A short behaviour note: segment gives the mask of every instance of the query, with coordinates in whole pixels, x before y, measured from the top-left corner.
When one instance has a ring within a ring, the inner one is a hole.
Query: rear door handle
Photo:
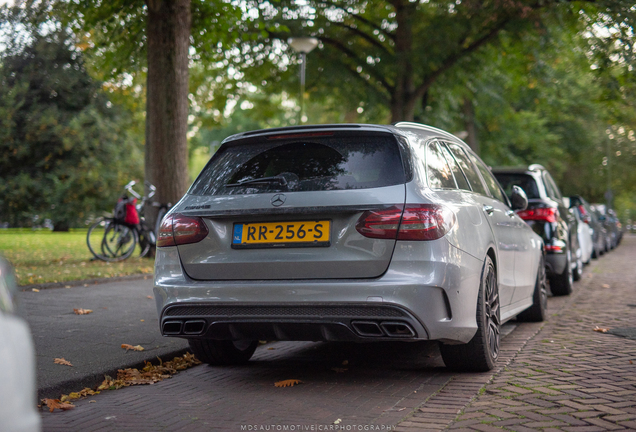
[[[508,210],[507,212],[506,210],[506,215],[512,218],[513,216],[514,218],[515,212],[512,210]]]
[[[492,214],[494,211],[494,207],[489,205],[483,205],[483,209],[488,215],[492,215]]]

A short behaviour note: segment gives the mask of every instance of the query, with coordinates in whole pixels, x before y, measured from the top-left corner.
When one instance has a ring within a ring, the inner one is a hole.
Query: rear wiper
[[[255,184],[264,183],[262,184],[271,183],[277,183],[281,185],[286,186],[288,181],[283,177],[279,176],[275,176],[273,177],[264,177],[262,178],[245,180],[234,183],[226,184],[225,187],[234,187],[241,186],[249,184]]]

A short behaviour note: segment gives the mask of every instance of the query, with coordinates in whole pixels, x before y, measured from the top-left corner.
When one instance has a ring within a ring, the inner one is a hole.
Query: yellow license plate
[[[232,247],[237,248],[282,247],[330,246],[330,242],[331,220],[320,220],[318,221],[297,221],[277,222],[255,223],[240,223],[234,224],[233,234]]]

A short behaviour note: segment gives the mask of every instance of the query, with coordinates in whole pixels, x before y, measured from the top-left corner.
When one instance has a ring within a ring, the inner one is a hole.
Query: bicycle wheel
[[[112,221],[106,224],[101,245],[102,259],[106,261],[114,262],[127,259],[134,251],[138,241],[138,236],[136,230],[126,225]]]
[[[156,244],[155,234],[145,225],[145,221],[142,220],[141,229],[138,233],[139,243],[141,251],[140,257],[145,257]]]
[[[87,233],[87,244],[89,251],[93,254],[96,259],[107,261],[107,259],[103,256],[102,251],[102,244],[107,223],[108,225],[112,220],[101,217],[96,220],[96,222],[91,225]]]

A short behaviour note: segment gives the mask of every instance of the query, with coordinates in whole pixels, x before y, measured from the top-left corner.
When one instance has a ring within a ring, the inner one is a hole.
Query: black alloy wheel
[[[500,312],[500,301],[496,270],[492,260],[488,255],[484,262],[478,296],[476,310],[477,332],[468,343],[455,345],[441,344],[440,349],[444,362],[449,369],[468,372],[481,372],[488,371],[494,368],[499,353],[500,343],[500,329],[501,325]]]

